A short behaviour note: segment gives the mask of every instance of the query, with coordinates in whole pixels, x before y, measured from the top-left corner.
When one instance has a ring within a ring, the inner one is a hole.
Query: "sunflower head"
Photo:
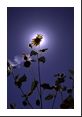
[[[40,45],[41,40],[43,39],[43,35],[39,34],[37,34],[37,36],[33,39],[32,40],[32,44],[33,46],[37,46]]]

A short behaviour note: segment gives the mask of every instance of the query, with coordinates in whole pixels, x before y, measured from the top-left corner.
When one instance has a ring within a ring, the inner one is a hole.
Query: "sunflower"
[[[39,34],[37,34],[37,36],[33,39],[32,40],[32,45],[34,46],[38,46],[43,38],[43,35]]]

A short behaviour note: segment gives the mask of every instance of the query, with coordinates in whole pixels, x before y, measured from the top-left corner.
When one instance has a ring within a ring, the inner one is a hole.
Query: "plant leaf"
[[[73,80],[73,77],[70,76],[69,79],[72,80]]]
[[[32,44],[30,42],[29,47],[32,48]]]
[[[29,66],[30,68],[31,62],[29,61],[25,61],[24,63],[24,67],[28,68]]]
[[[30,54],[30,56],[39,54],[35,51],[33,49]]]
[[[38,84],[38,81],[35,80],[32,82],[31,91],[34,91]]]
[[[42,83],[44,84],[41,84],[41,87],[44,89],[51,89],[49,90],[54,89],[54,86],[50,87],[50,85],[46,83]]]
[[[53,75],[55,76],[53,77],[61,78],[65,78],[66,77],[64,73],[58,73]]]
[[[17,108],[16,107],[16,105],[14,104],[10,104],[10,108],[13,109]]]
[[[43,49],[39,50],[40,52],[44,52],[48,50],[48,48]]]
[[[39,58],[38,57],[38,61],[44,63],[46,62],[44,61],[46,61],[44,56],[43,56]]]
[[[59,78],[55,81],[57,85],[58,84],[63,83],[65,81],[64,76],[63,78]]]
[[[34,80],[32,83],[31,88],[31,90],[28,94],[28,96],[31,96],[33,92],[36,88],[38,84],[38,81]]]
[[[19,81],[21,82],[25,82],[27,79],[26,75],[25,74],[21,77],[20,77]]]
[[[26,82],[27,78],[25,74],[22,76],[20,78],[18,74],[15,78],[15,85],[18,86],[19,89],[21,87],[23,82]]]
[[[74,99],[70,94],[62,103],[60,106],[61,109],[67,109],[74,108]]]
[[[38,98],[36,101],[36,105],[39,106],[40,104],[40,100]]]
[[[72,94],[72,89],[68,89],[67,92],[68,94]]]
[[[27,102],[25,100],[21,103],[25,106],[27,106]]]
[[[44,100],[49,100],[53,99],[54,96],[50,94],[44,98],[46,99]]]
[[[57,84],[59,85],[55,85],[54,88],[56,91],[61,91],[61,85]]]

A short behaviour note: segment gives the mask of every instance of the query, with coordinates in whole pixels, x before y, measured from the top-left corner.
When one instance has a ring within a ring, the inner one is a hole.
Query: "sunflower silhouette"
[[[31,43],[33,46],[37,46],[40,45],[41,40],[43,39],[43,35],[39,34],[37,34],[37,35],[34,39],[33,38]]]

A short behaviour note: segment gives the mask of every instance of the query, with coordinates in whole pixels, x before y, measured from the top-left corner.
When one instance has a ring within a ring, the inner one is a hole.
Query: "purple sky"
[[[74,8],[72,7],[68,7],[64,8],[60,7],[42,8],[38,7],[40,8],[21,8],[23,7],[17,8],[13,7],[15,8],[8,7],[10,8],[7,8],[7,49],[8,55],[7,53],[8,59],[13,60],[15,56],[20,55],[24,52],[30,52],[31,49],[28,48],[28,44],[30,41],[34,33],[38,33],[39,32],[45,35],[45,44],[41,47],[44,48],[48,48],[48,50],[46,54],[45,55],[47,60],[46,63],[41,65],[41,76],[42,82],[47,82],[53,85],[54,81],[53,75],[56,73],[61,72],[68,73],[68,70],[72,68],[74,68]],[[15,103],[17,104],[17,108],[21,108],[22,106],[21,102],[22,100],[20,96],[20,92],[15,86],[13,82],[12,76],[9,77],[7,83],[8,87],[7,92],[8,90],[8,95],[7,102],[8,100],[8,105],[11,103]],[[27,83],[25,83],[24,88],[25,91],[29,89],[31,84],[32,79],[30,78],[29,78]],[[24,72],[28,74],[26,69],[22,68],[17,68],[19,69],[15,72],[18,73],[23,74]],[[51,102],[46,103],[44,100],[44,108],[50,108]],[[34,102],[34,98],[37,98],[37,91],[35,95],[30,99],[33,105],[35,105]],[[60,97],[56,100],[56,108],[59,108],[59,101],[61,100]],[[37,65],[33,65],[34,71],[37,69]],[[48,93],[47,91],[43,91],[43,97],[45,96],[44,92]],[[31,77],[30,74],[27,76]]]

